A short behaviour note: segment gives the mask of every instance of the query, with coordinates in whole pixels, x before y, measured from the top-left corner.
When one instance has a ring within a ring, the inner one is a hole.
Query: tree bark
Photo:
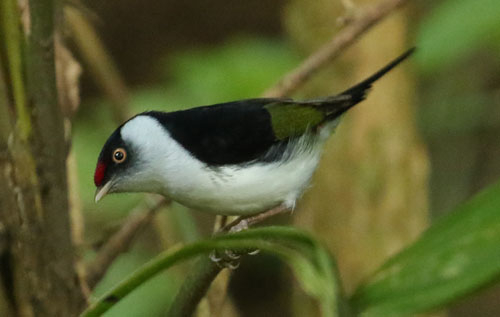
[[[414,120],[412,81],[409,71],[411,59],[376,83],[366,100],[346,114],[336,133],[330,138],[310,189],[299,203],[295,218],[297,224],[315,232],[337,258],[342,280],[348,294],[352,292],[361,281],[390,256],[412,241],[427,225],[427,203],[428,160],[425,148],[419,139]],[[330,65],[321,76],[321,81],[309,86],[306,94],[310,96],[322,96],[339,92],[367,77],[409,47],[406,41],[407,18],[404,12],[395,14],[383,22],[352,48],[346,50],[338,65]],[[317,29],[334,29],[339,17],[346,13],[340,2],[294,0],[288,11],[288,23],[292,38],[305,50],[316,47],[317,38],[313,39],[306,34],[321,34]],[[356,5],[368,4],[368,1],[356,1]],[[306,315],[312,312],[303,310],[297,315]],[[357,14],[355,9],[347,14]],[[299,304],[302,309],[308,305]]]
[[[62,112],[57,97],[54,50],[55,27],[54,22],[59,3],[51,0],[34,0],[29,2],[29,26],[26,26],[26,56],[24,72],[27,78],[26,104],[16,104],[16,109],[25,108],[30,115],[27,120],[31,133],[27,138],[23,138],[19,129],[18,119],[13,114],[13,104],[4,103],[0,104],[1,115],[5,115],[6,126],[2,127],[0,135],[0,199],[0,221],[4,224],[8,242],[4,255],[8,256],[9,270],[2,271],[5,286],[13,295],[11,299],[14,316],[76,316],[81,311],[84,301],[75,267],[75,256],[71,239],[66,171],[67,149]],[[16,9],[15,27],[20,27],[20,16]],[[7,92],[7,100],[14,103]],[[10,73],[20,70],[9,68]]]

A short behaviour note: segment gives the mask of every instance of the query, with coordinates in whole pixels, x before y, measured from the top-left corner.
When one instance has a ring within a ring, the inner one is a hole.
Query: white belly
[[[293,207],[296,201],[307,186],[319,160],[320,154],[320,146],[316,146],[313,151],[299,151],[291,155],[289,159],[284,162],[258,162],[242,166],[234,165],[222,167],[208,167],[199,163],[191,158],[184,157],[183,169],[174,173],[171,169],[167,174],[168,179],[164,194],[189,207],[224,215],[248,215],[258,213],[284,203],[289,207]],[[187,165],[186,160],[193,160]]]
[[[275,163],[258,163],[250,166],[239,168],[235,166],[216,168],[207,168],[203,171],[199,171],[198,176],[176,185],[172,183],[168,194],[172,198],[187,206],[219,214],[234,215],[246,215],[261,212],[283,203],[290,207],[294,206],[296,199],[300,196],[307,185],[318,162],[317,155],[314,157],[293,159],[283,164]]]

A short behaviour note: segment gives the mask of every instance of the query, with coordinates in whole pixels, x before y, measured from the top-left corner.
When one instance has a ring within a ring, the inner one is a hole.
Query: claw
[[[211,261],[217,264],[219,264],[219,263],[222,259],[222,257],[218,256],[217,252],[214,249],[209,255],[210,260],[213,260]]]
[[[225,250],[225,253],[228,258],[232,260],[238,260],[241,256],[241,255],[233,251],[229,250]]]
[[[232,270],[236,270],[240,265],[240,261],[236,260],[231,261],[221,260],[223,261],[215,262],[214,262],[218,267],[222,269],[227,268]]]
[[[224,262],[214,262],[218,268],[222,269],[226,268],[226,266]]]
[[[236,270],[240,265],[240,261],[235,261],[231,262],[227,262],[226,265],[227,263],[227,268],[231,269],[232,270]]]
[[[260,249],[254,249],[256,250],[249,251],[247,254],[251,256],[252,256],[256,255],[260,253]]]
[[[222,269],[227,268],[233,270],[237,269],[240,265],[240,261],[238,261],[241,256],[241,255],[234,252],[230,250],[226,250],[224,251],[224,255],[220,256],[215,249],[209,255],[210,260],[215,263],[218,267]]]

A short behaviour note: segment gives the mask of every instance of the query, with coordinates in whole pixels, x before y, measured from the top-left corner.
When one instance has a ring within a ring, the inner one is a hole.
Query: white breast
[[[154,119],[146,116],[138,116],[126,124],[122,129],[122,139],[133,144],[141,153],[144,172],[143,177],[155,183],[144,191],[154,191],[165,195],[187,206],[217,214],[236,215],[246,215],[261,212],[283,203],[290,207],[294,206],[296,200],[307,186],[319,160],[321,149],[321,142],[307,149],[299,143],[294,149],[286,161],[269,163],[256,162],[241,166],[237,165],[218,167],[210,167],[196,159],[170,136],[168,132]],[[156,142],[152,140],[167,140],[164,142]],[[143,130],[146,125],[148,130]]]

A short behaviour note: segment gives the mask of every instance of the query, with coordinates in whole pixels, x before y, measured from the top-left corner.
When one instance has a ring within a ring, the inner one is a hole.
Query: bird
[[[192,108],[173,112],[149,111],[138,114],[122,124],[109,136],[98,157],[94,178],[96,188],[95,201],[97,202],[109,193],[143,192],[160,194],[188,207],[218,215],[249,217],[280,206],[291,210],[309,185],[313,174],[319,163],[324,145],[347,111],[365,99],[373,84],[414,52],[415,48],[411,48],[366,79],[336,95],[307,100],[296,100],[284,98],[266,98],[248,99]]]

